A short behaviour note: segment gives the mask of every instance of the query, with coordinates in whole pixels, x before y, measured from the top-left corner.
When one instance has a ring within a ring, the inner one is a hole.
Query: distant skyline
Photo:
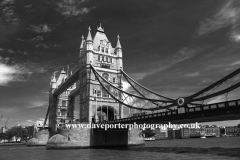
[[[0,4],[0,116],[3,115],[0,126],[4,126],[9,116],[8,126],[13,126],[18,124],[31,125],[36,121],[44,119],[47,111],[50,78],[53,72],[61,70],[69,65],[70,70],[74,69],[78,64],[79,48],[82,35],[87,36],[89,25],[91,28],[91,35],[95,36],[96,28],[101,24],[110,42],[114,48],[119,34],[123,53],[123,68],[126,73],[141,84],[154,91],[172,98],[188,96],[206,87],[232,72],[240,67],[240,1],[236,0],[132,0],[106,0],[102,1],[92,0],[26,0],[22,1],[14,0],[2,0]],[[239,99],[240,88],[228,94],[228,99]],[[212,99],[204,103],[212,103],[226,100],[225,94]],[[240,123],[240,120],[224,122],[215,122],[218,124],[236,125]],[[80,113],[77,108],[76,117]]]

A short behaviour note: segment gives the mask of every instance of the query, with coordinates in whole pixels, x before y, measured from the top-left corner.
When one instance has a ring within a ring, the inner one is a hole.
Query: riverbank
[[[16,142],[18,143],[15,142],[13,143],[0,143],[0,146],[8,146],[21,145],[26,145],[26,143],[20,142],[22,143]]]
[[[196,148],[194,147],[201,148],[213,148],[217,147],[226,148],[240,148],[240,137],[223,137],[219,138],[199,138],[181,139],[170,139],[151,141],[146,141],[144,147],[191,147]]]
[[[189,139],[177,139],[173,140],[166,139],[166,140],[146,141],[145,146],[135,147],[130,147],[126,150],[130,151],[145,152],[155,152],[166,153],[187,154],[200,154],[204,155],[208,154],[220,156],[233,157],[240,157],[240,137],[225,137],[221,138],[209,138],[203,139],[199,138]]]

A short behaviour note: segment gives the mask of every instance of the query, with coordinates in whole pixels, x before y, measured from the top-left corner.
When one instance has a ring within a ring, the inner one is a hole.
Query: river
[[[0,160],[79,160],[90,160],[94,159],[105,160],[120,160],[124,159],[129,160],[152,160],[156,159],[169,160],[182,160],[180,159],[189,160],[202,160],[200,159],[209,160],[240,160],[240,137],[232,137],[230,138],[221,138],[199,139],[191,139],[169,140],[157,140],[159,141],[146,142],[145,146],[122,148],[98,149],[79,149],[57,150],[46,150],[45,147],[26,147],[25,145],[5,146],[0,146]]]

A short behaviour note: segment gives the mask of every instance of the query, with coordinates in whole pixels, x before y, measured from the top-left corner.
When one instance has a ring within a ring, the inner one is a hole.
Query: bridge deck
[[[192,108],[185,108],[184,107],[185,111],[181,110],[176,110],[165,112],[150,114],[146,115],[142,115],[126,118],[109,121],[101,122],[104,123],[115,123],[130,124],[135,122],[138,123],[153,123],[164,124],[169,122],[179,124],[189,123],[202,122],[220,121],[227,120],[235,120],[240,119],[240,100],[236,100],[232,101],[224,102],[212,104],[200,106]]]

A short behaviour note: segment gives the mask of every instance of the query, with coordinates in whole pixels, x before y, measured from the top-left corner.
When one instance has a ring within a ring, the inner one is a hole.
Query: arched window
[[[66,101],[62,101],[62,106],[67,106]]]
[[[107,73],[103,73],[102,75],[104,79],[108,81],[109,79],[109,75]]]

